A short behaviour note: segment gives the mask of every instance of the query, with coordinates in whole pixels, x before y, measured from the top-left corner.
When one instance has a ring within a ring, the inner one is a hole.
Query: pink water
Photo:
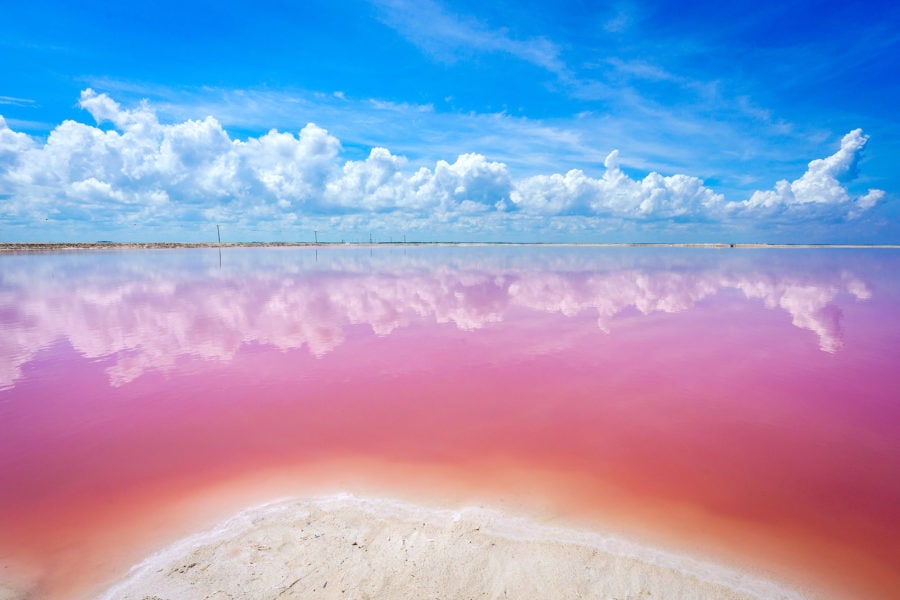
[[[318,250],[225,249],[220,259],[215,250],[76,253],[0,256],[0,576],[43,597],[90,593],[151,551],[247,501],[260,502],[279,495],[337,488],[457,502],[475,499],[574,520],[746,568],[839,597],[895,597],[900,579],[900,254],[893,251],[784,250],[739,251],[570,248],[335,248]]]

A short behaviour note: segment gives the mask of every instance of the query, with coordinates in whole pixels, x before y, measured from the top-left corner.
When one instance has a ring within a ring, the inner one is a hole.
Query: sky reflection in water
[[[317,252],[272,252],[229,250],[222,270],[212,264],[213,253],[116,253],[104,256],[70,254],[8,258],[3,271],[2,308],[5,334],[0,351],[0,387],[10,387],[21,375],[21,368],[41,350],[66,339],[83,358],[114,360],[108,371],[111,385],[123,385],[150,369],[171,369],[180,355],[195,355],[210,359],[231,360],[241,346],[256,342],[285,350],[303,347],[320,357],[344,342],[347,328],[364,324],[381,337],[401,328],[447,324],[473,332],[527,311],[573,317],[591,316],[599,330],[608,334],[617,320],[630,314],[681,313],[735,292],[743,299],[787,314],[793,326],[814,332],[820,350],[834,354],[843,346],[842,304],[871,298],[870,286],[848,267],[824,268],[811,256],[785,264],[786,255],[728,258],[696,252],[666,253],[642,250],[648,257],[620,252],[480,250],[431,250],[380,250],[370,257],[368,250],[323,250],[320,264]]]
[[[176,489],[179,495],[264,468],[297,466],[350,456],[437,470],[475,486],[513,468],[535,475],[530,485],[541,487],[540,473],[566,474],[557,492],[560,505],[612,514],[627,503],[642,520],[674,531],[716,526],[698,538],[701,544],[742,544],[750,531],[767,553],[804,556],[820,570],[853,563],[842,581],[867,580],[873,594],[899,582],[900,428],[896,350],[900,345],[899,255],[886,251],[739,251],[567,248],[394,248],[363,249],[223,250],[221,267],[215,250],[73,253],[0,257],[0,415],[5,431],[0,448],[0,549],[39,562],[62,531],[72,531],[72,548],[98,523],[98,495],[111,506],[142,499],[151,510],[158,489]]]

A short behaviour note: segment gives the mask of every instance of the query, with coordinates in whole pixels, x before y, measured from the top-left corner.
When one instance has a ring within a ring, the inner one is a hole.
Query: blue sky
[[[310,240],[315,229],[327,240],[377,239],[537,241],[670,241],[899,242],[900,138],[900,8],[895,3],[759,2],[467,2],[417,1],[76,3],[34,1],[6,6],[0,30],[0,237],[11,240],[207,240],[219,222],[227,240]]]

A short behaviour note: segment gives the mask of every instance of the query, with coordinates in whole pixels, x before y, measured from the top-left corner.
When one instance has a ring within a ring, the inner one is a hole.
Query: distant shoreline
[[[744,249],[900,249],[900,244],[813,244],[743,243],[592,243],[488,242],[384,242],[372,243],[314,242],[114,242],[0,242],[0,253],[34,252],[70,250],[141,249],[227,248],[250,248],[305,247],[320,248],[359,247],[539,247],[591,247],[614,248],[634,247],[665,248]]]

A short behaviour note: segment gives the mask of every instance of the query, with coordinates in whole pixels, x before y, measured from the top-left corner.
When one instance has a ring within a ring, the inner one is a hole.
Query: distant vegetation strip
[[[265,247],[374,247],[393,246],[408,247],[412,246],[471,247],[510,246],[545,247],[654,247],[685,248],[708,248],[712,249],[731,248],[829,248],[836,249],[859,248],[864,249],[871,248],[900,249],[900,244],[778,244],[756,243],[603,243],[509,242],[380,242],[372,243],[312,242],[117,242],[0,242],[0,252],[19,252],[75,250],[116,249],[159,249],[204,248]]]

